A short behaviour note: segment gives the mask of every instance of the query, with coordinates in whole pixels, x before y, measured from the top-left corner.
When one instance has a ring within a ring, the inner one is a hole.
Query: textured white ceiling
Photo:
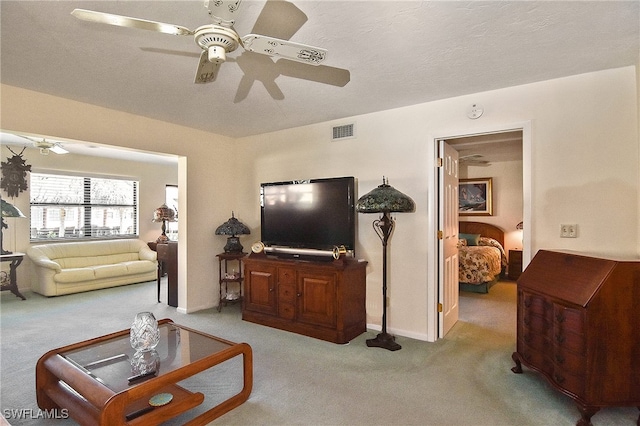
[[[230,53],[215,82],[203,85],[192,84],[200,50],[191,38],[83,22],[69,15],[74,8],[83,8],[181,25],[193,29],[209,22],[202,1],[0,1],[1,22],[1,79],[3,83],[234,137],[239,137],[462,95],[587,72],[637,64],[640,51],[640,2],[636,1],[469,1],[302,1],[289,2],[270,0],[271,8],[279,13],[259,20],[265,1],[244,1],[235,28],[240,35],[257,32],[329,49],[328,58],[320,68],[238,51]],[[304,24],[295,17],[306,17]]]

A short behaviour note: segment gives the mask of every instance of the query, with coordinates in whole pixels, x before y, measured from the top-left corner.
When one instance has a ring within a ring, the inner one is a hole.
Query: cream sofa
[[[138,239],[118,239],[112,240],[67,242],[32,246],[26,253],[34,266],[35,274],[31,286],[33,291],[46,296],[55,296],[148,281],[157,280],[157,263],[156,252],[150,249],[146,243]]]

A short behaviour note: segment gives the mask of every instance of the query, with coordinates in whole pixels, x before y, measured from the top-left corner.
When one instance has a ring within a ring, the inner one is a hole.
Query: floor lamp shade
[[[366,344],[370,347],[379,347],[393,351],[401,349],[401,346],[395,342],[395,338],[387,332],[387,322],[386,318],[387,304],[387,245],[395,225],[395,220],[391,217],[391,213],[402,212],[411,212],[415,211],[415,202],[408,196],[402,193],[389,185],[387,180],[383,179],[383,183],[359,199],[356,204],[356,210],[360,213],[381,213],[381,217],[373,221],[373,227],[382,242],[383,248],[383,286],[382,290],[383,302],[382,331],[373,339],[367,339]]]

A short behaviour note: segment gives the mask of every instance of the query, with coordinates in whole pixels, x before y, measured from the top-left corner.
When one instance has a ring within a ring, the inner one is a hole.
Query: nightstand
[[[517,280],[522,272],[522,250],[509,250],[508,274],[508,278],[512,280]]]

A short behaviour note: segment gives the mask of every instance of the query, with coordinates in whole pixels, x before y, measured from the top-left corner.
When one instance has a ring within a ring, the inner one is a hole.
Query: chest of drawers
[[[640,358],[640,261],[621,261],[568,253],[540,250],[518,280],[517,335],[517,348],[512,357],[516,365],[511,371],[522,373],[522,365],[542,373],[554,387],[575,400],[581,414],[577,424],[581,426],[591,425],[591,418],[600,408],[608,406],[640,406],[640,370],[636,365]]]

